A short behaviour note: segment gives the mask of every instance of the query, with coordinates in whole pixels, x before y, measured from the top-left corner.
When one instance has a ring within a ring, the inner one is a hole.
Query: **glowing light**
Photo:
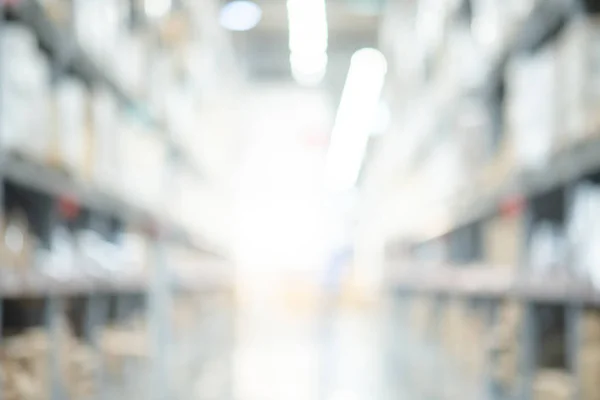
[[[242,0],[237,0],[226,4],[221,9],[219,17],[220,26],[232,31],[248,31],[258,25],[262,17],[262,10],[258,5],[250,1]]]
[[[289,38],[290,60],[292,75],[300,84],[311,85],[318,84],[325,76],[328,60],[327,54],[328,30],[325,4],[324,0],[288,0],[287,5],[289,29]]]
[[[326,180],[329,187],[334,190],[349,190],[355,186],[363,160],[369,136],[373,127],[373,121],[378,109],[379,100],[387,69],[387,63],[382,53],[375,49],[366,48],[357,51],[353,56],[332,132],[326,167]]]
[[[172,0],[145,0],[144,6],[145,10],[147,16],[153,18],[159,18],[167,14],[171,10],[172,4]]]
[[[293,78],[299,83],[306,86],[311,86],[319,84],[325,76],[328,61],[328,57],[326,52],[312,54],[308,53],[302,55],[292,52],[290,56],[290,62]]]

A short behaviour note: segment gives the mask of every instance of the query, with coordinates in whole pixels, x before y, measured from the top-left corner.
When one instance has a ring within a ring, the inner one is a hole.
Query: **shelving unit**
[[[129,228],[135,228],[144,235],[149,253],[147,271],[127,271],[112,264],[112,272],[99,268],[99,262],[83,258],[72,260],[68,271],[59,273],[42,267],[33,253],[23,265],[12,265],[11,260],[0,257],[0,367],[3,377],[9,376],[9,348],[34,346],[24,340],[38,340],[44,350],[35,353],[24,351],[28,360],[45,366],[47,385],[31,380],[31,384],[39,386],[29,398],[49,399],[82,398],[83,394],[74,394],[63,369],[73,355],[63,346],[65,341],[85,354],[85,364],[78,367],[92,375],[77,379],[93,386],[86,389],[85,397],[123,398],[127,397],[168,398],[175,392],[173,372],[168,368],[183,350],[173,344],[175,303],[182,298],[193,298],[195,308],[215,295],[229,296],[231,282],[208,275],[192,279],[179,277],[172,268],[173,259],[169,257],[169,246],[178,246],[200,255],[197,268],[212,268],[215,258],[214,268],[228,268],[226,261],[211,251],[178,222],[112,192],[60,169],[18,154],[5,151],[0,143],[0,219],[3,229],[11,202],[22,202],[26,212],[34,216],[28,229],[36,231],[40,248],[48,247],[50,231],[58,225],[68,230],[89,229],[109,241]],[[167,149],[167,169],[182,165],[197,178],[202,180],[202,174],[185,148],[174,140],[165,122],[151,113],[149,106],[129,93],[103,70],[76,41],[72,32],[57,26],[36,0],[0,1],[0,30],[7,19],[25,26],[33,33],[40,47],[52,62],[54,75],[70,74],[90,87],[106,87],[127,112],[143,124],[151,126]],[[143,343],[143,354],[118,357],[105,348],[109,339],[123,342],[120,346],[135,351]],[[0,399],[17,400],[10,378],[0,380]],[[195,339],[205,330],[196,323],[185,344]],[[126,379],[117,379],[109,364],[116,362]],[[171,192],[169,177],[165,173],[164,196]],[[197,311],[193,316],[199,320],[212,318]],[[0,74],[6,56],[0,48]],[[223,342],[218,344],[223,352],[231,344]],[[227,315],[232,310],[224,308],[215,312]],[[191,361],[196,364],[204,362],[199,356]],[[226,331],[232,330],[231,324],[220,328]],[[0,102],[0,119],[5,110]]]
[[[555,146],[545,163],[537,169],[514,163],[503,181],[489,187],[474,181],[471,193],[457,195],[460,201],[448,205],[450,222],[432,235],[421,237],[418,242],[387,243],[391,297],[406,310],[403,324],[411,327],[410,314],[419,312],[417,304],[436,303],[435,322],[427,327],[437,344],[458,330],[463,333],[463,358],[473,348],[486,359],[483,375],[473,378],[472,386],[482,385],[482,392],[465,398],[499,400],[543,399],[545,379],[555,380],[556,399],[593,400],[598,398],[588,377],[598,361],[590,358],[584,369],[583,359],[596,349],[584,339],[590,334],[583,321],[600,306],[600,290],[588,272],[581,272],[571,243],[564,239],[566,258],[548,262],[547,270],[535,269],[529,253],[535,231],[544,222],[566,231],[578,187],[583,182],[597,182],[600,169],[600,136],[591,127],[589,132],[559,132],[560,137],[575,138]],[[475,96],[488,93],[499,79],[506,79],[507,67],[515,58],[536,54],[559,40],[566,26],[573,20],[581,21],[582,15],[592,1],[554,2],[540,1],[536,5],[506,48],[499,50],[494,64],[489,67],[486,83]],[[438,144],[456,134],[452,129],[434,131],[420,149],[412,164],[414,170],[419,169]],[[498,223],[511,226],[495,238],[498,252],[508,254],[509,261],[502,264],[492,258],[487,237]],[[440,333],[439,319],[459,313],[462,322]],[[474,318],[470,305],[483,301],[488,309],[486,318]],[[466,334],[483,325],[482,337],[487,341],[484,346]],[[442,345],[438,356],[453,363],[461,361]],[[506,242],[517,242],[517,249],[509,248]],[[439,398],[455,398],[441,393]],[[491,164],[495,161],[493,156],[487,161]]]

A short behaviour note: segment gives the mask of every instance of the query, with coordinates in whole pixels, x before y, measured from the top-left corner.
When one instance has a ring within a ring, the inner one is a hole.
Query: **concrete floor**
[[[480,382],[470,382],[464,379],[456,368],[441,357],[441,351],[436,345],[411,334],[400,311],[386,305],[367,309],[333,309],[314,314],[293,315],[275,307],[269,310],[237,312],[231,320],[231,310],[215,310],[201,318],[192,335],[178,338],[169,352],[178,355],[171,360],[169,372],[174,394],[171,398],[181,400],[488,400]],[[230,336],[233,321],[234,335]],[[144,384],[147,393],[148,381]]]

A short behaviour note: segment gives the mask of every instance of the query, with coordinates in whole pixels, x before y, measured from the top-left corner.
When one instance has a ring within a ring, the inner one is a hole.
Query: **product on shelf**
[[[10,211],[5,218],[5,225],[3,231],[3,239],[1,247],[3,262],[7,263],[9,267],[24,270],[28,269],[32,267],[33,244],[33,239],[30,234],[29,229],[29,223],[26,214],[21,210],[17,210]]]
[[[581,317],[581,339],[583,344],[596,344],[600,345],[600,311],[596,309],[586,309]]]
[[[166,182],[166,166],[167,142],[148,126],[133,117],[128,117],[123,125],[120,143],[122,147],[123,160],[122,181],[124,196],[138,205],[151,210],[158,210],[163,206],[166,194],[164,190]]]
[[[527,168],[542,168],[547,162],[556,145],[557,137],[559,133],[558,124],[560,113],[558,99],[557,77],[558,73],[556,48],[552,45],[548,45],[534,54],[521,56],[510,61],[508,65],[506,77],[507,83],[507,128],[514,139],[519,164]]]
[[[146,95],[148,99],[149,106],[152,113],[162,120],[166,117],[168,103],[166,93],[169,93],[170,89],[175,82],[173,73],[174,69],[173,62],[167,51],[161,51],[153,55],[150,60],[147,83],[147,91]]]
[[[412,326],[416,334],[424,338],[426,337],[430,337],[433,323],[433,307],[432,300],[426,296],[422,296],[415,298],[411,308],[411,313],[410,317]]]
[[[90,148],[91,136],[89,97],[88,91],[81,81],[71,78],[66,78],[59,81],[55,88],[55,103],[56,107],[55,118],[54,152],[53,163],[56,167],[63,168],[75,177],[87,177],[89,172],[89,164],[90,156],[88,152]]]
[[[493,219],[488,222],[485,227],[484,240],[485,240],[484,247],[486,251],[486,262],[492,265],[516,269],[519,263],[521,248],[524,239],[523,230],[523,221],[521,216],[502,216]]]
[[[121,0],[72,0],[74,32],[78,42],[87,54],[106,71],[110,71],[115,68],[115,64],[127,61],[118,59],[117,48],[119,41],[125,37],[130,8],[130,4]]]
[[[76,264],[77,251],[74,237],[71,231],[65,226],[58,225],[52,229],[50,240],[50,249],[40,248],[37,249],[36,260],[36,265],[47,274],[58,279],[67,279],[73,275]]]
[[[142,97],[148,85],[154,84],[145,80],[147,75],[147,70],[149,62],[148,40],[147,36],[140,33],[131,32],[120,37],[116,44],[116,60],[118,60],[113,66],[115,80],[131,95],[137,98]]]
[[[2,106],[2,118],[0,118],[0,132],[3,149],[8,152],[14,152],[38,160],[46,161],[50,145],[48,128],[50,119],[50,69],[48,61],[39,51],[36,39],[31,31],[20,25],[7,22],[1,29],[0,38],[0,43],[2,54],[10,54],[10,57],[4,57],[0,77],[0,102]]]
[[[534,379],[533,388],[533,400],[569,400],[573,398],[575,386],[572,377],[564,371],[547,369],[547,370],[538,371]]]
[[[131,359],[145,359],[149,357],[149,343],[146,330],[143,324],[139,321],[127,326],[111,326],[104,329],[101,336],[100,347],[109,372],[117,375],[122,373],[126,360]]]
[[[492,369],[491,375],[496,384],[500,386],[504,392],[511,393],[516,389],[517,382],[519,374],[519,348],[520,350],[519,336],[522,325],[523,311],[522,305],[515,302],[505,302],[500,307],[497,321],[490,336],[489,351],[492,353],[494,362]]]
[[[581,337],[579,350],[577,348],[578,371],[580,371],[580,381],[578,382],[580,390],[580,398],[583,400],[600,400],[600,384],[597,377],[600,376],[600,313],[598,309],[586,309],[581,316],[581,324],[579,328]]]
[[[600,129],[600,86],[600,57],[599,53],[600,41],[600,17],[596,14],[588,14],[577,19],[573,22],[574,27],[577,31],[575,34],[580,36],[575,44],[583,47],[578,54],[580,58],[575,59],[574,63],[582,60],[584,67],[583,76],[578,83],[581,84],[581,91],[583,98],[580,103],[585,112],[585,116],[584,135],[597,135]]]
[[[151,259],[149,239],[142,231],[130,230],[123,234],[119,244],[122,264],[125,273],[129,273],[138,274],[148,270]]]
[[[74,236],[75,241],[74,256],[77,260],[77,265],[79,265],[88,273],[102,276],[119,272],[118,269],[121,265],[116,246],[112,245],[100,234],[92,230],[86,229],[77,232]]]
[[[485,342],[487,338],[488,332],[486,328],[488,322],[484,310],[477,308],[477,305],[470,304],[465,314],[464,327],[462,340],[469,345],[464,347],[464,359],[467,373],[477,380],[481,379],[481,373],[484,369],[487,358],[487,345]]]
[[[587,84],[586,79],[586,27],[585,18],[572,18],[564,27],[557,41],[558,52],[560,95],[558,99],[564,116],[562,123],[558,128],[562,130],[558,144],[560,148],[566,148],[575,141],[584,137],[589,134],[586,119],[587,109],[590,104],[586,104],[584,92]]]
[[[120,178],[121,166],[121,157],[119,141],[120,140],[119,123],[119,113],[117,100],[114,95],[104,88],[96,88],[92,94],[92,112],[93,140],[91,144],[92,172],[92,180],[103,189],[115,191],[119,187],[118,182]]]
[[[445,311],[442,318],[442,331],[441,342],[446,352],[453,360],[457,360],[462,351],[461,344],[462,342],[460,338],[462,336],[463,316],[463,301],[456,299],[451,299],[445,308]]]
[[[72,17],[72,9],[70,0],[35,0],[40,3],[44,10],[46,14],[50,19],[54,23],[58,26],[67,26],[70,24]]]
[[[94,387],[94,381],[95,359],[89,346],[85,345],[75,338],[63,322],[57,333],[58,341],[53,343],[47,330],[39,328],[32,328],[16,336],[5,338],[0,354],[0,363],[2,382],[3,398],[9,400],[45,400],[50,398],[50,390],[49,385],[52,372],[50,368],[50,356],[53,346],[60,346],[57,354],[60,365],[60,370],[56,371],[70,398],[82,398],[92,395]]]
[[[529,262],[530,269],[537,273],[549,273],[564,269],[567,264],[567,252],[566,239],[563,230],[557,225],[547,221],[543,221],[534,228],[530,239]]]
[[[580,184],[575,188],[570,210],[567,228],[568,243],[570,247],[571,267],[578,276],[590,279],[595,286],[600,286],[600,247],[600,229],[595,221],[596,216],[600,214],[600,185],[589,184]]]

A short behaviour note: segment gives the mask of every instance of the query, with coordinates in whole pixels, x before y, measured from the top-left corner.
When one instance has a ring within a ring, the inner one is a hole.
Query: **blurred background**
[[[594,226],[600,216],[600,0],[0,0],[0,387],[1,400],[157,399],[208,400],[600,400],[600,246],[600,230]]]

